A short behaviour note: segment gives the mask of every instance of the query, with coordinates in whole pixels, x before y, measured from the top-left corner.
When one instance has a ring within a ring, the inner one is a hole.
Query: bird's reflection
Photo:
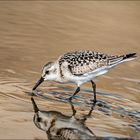
[[[33,120],[36,126],[40,129],[46,132],[47,136],[49,140],[69,140],[80,139],[78,140],[92,139],[95,137],[94,133],[85,125],[85,121],[86,121],[88,117],[90,117],[94,108],[95,104],[93,104],[87,115],[84,116],[80,119],[78,119],[74,116],[76,115],[76,111],[72,103],[73,102],[69,102],[71,106],[72,112],[73,112],[71,116],[69,116],[65,115],[60,112],[56,111],[41,111],[37,106],[33,98],[34,97],[31,97],[31,101],[32,101],[35,113]]]

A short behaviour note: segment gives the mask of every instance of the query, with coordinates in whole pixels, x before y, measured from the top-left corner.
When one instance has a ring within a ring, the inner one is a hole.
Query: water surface
[[[75,50],[94,50],[111,54],[122,54],[132,52],[136,52],[139,57],[140,50],[140,2],[136,1],[134,2],[128,1],[124,2],[104,1],[98,2],[94,1],[68,2],[60,1],[33,1],[28,2],[24,1],[1,1],[0,4],[0,83],[0,106],[1,110],[0,119],[1,117],[0,134],[0,138],[9,138],[18,139],[22,137],[23,139],[46,138],[46,134],[35,127],[32,121],[33,114],[33,110],[30,98],[26,92],[31,90],[31,89],[40,76],[42,66],[49,61],[52,61],[65,52]],[[92,113],[91,117],[87,120],[86,124],[97,136],[130,137],[140,138],[140,59],[138,58],[133,61],[122,64],[109,72],[109,73],[96,79],[98,104]],[[45,110],[58,110],[67,115],[71,114],[71,112],[69,104],[65,102],[65,98],[69,97],[74,91],[76,87],[72,84],[66,84],[62,85],[54,82],[45,82],[39,87],[44,97],[36,97],[39,106]],[[81,91],[73,101],[76,109],[77,109],[77,115],[80,116],[87,113],[91,105],[91,99],[93,98],[91,84],[89,83],[83,85]]]

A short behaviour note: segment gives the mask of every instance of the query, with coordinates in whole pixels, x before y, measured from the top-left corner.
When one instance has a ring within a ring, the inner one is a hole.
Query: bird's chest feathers
[[[61,65],[60,69],[59,70],[59,76],[61,80],[61,82],[65,82],[65,83],[69,82],[76,83],[80,80],[82,80],[84,79],[80,76],[76,76],[72,74],[68,66],[68,63],[67,62],[63,62]]]

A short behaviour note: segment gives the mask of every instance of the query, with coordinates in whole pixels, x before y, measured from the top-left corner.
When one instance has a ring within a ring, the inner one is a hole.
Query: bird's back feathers
[[[78,75],[76,76],[82,75],[89,72],[93,72],[95,70],[99,69],[103,67],[110,68],[117,65],[117,64],[121,63],[125,61],[128,61],[135,57],[136,53],[134,53],[123,55],[109,55],[102,53],[91,51],[77,51],[73,52],[70,52],[65,54],[59,58],[59,61],[60,69],[63,62],[67,62],[68,63],[68,67],[70,71],[73,75]]]

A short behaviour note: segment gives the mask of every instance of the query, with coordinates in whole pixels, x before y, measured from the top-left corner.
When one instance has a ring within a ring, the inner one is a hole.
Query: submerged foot
[[[72,101],[73,97],[72,96],[66,99],[69,101]]]
[[[97,100],[95,99],[92,101],[95,103],[97,103]]]
[[[98,101],[97,100],[93,99],[89,101],[93,102],[95,105]]]
[[[32,90],[31,92],[31,96],[38,96],[42,94],[42,93],[36,90]]]
[[[71,101],[76,97],[74,96],[70,96],[72,97],[66,98],[66,100]]]

